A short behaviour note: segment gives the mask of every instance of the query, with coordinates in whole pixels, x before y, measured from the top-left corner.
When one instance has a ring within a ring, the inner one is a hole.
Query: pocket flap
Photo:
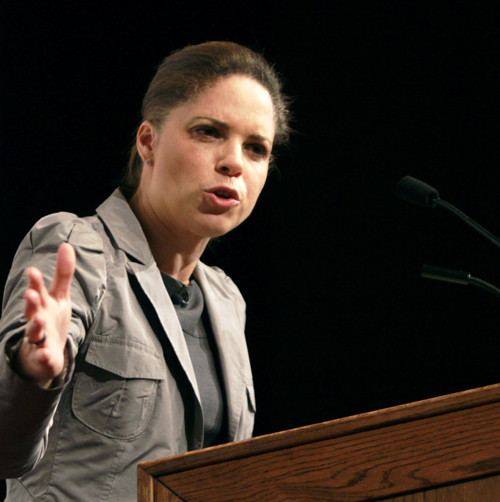
[[[132,378],[162,380],[166,378],[166,364],[164,358],[153,348],[129,339],[98,335],[94,335],[88,349],[85,359],[86,362],[124,378]]]

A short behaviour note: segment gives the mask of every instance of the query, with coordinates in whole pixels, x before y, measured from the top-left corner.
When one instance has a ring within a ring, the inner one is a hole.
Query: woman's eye
[[[195,133],[202,136],[213,137],[218,137],[219,135],[217,129],[211,126],[207,126],[203,125],[205,126],[199,126],[195,128]]]
[[[260,144],[252,144],[248,146],[252,152],[258,156],[263,157],[267,157],[268,155],[268,151],[266,147]]]

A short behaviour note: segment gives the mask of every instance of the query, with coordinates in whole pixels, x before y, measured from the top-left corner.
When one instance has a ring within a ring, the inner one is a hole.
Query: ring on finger
[[[47,333],[45,329],[42,333],[43,336],[42,337],[40,340],[36,341],[31,340],[28,336],[27,338],[29,343],[37,346],[41,345],[45,342],[47,338]]]

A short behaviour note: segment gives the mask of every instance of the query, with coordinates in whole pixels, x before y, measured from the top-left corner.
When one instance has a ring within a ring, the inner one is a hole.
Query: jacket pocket
[[[159,382],[167,377],[164,359],[154,349],[123,338],[115,339],[109,336],[95,335],[91,342],[83,364],[76,378],[72,399],[72,409],[75,416],[79,421],[91,429],[105,436],[116,439],[131,439],[141,434],[149,422],[154,408]]]

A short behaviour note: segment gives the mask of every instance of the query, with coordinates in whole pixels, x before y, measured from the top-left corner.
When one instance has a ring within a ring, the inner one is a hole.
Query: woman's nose
[[[241,145],[229,145],[222,151],[222,156],[217,164],[216,169],[219,173],[232,177],[237,177],[241,175],[243,171],[243,154]]]

